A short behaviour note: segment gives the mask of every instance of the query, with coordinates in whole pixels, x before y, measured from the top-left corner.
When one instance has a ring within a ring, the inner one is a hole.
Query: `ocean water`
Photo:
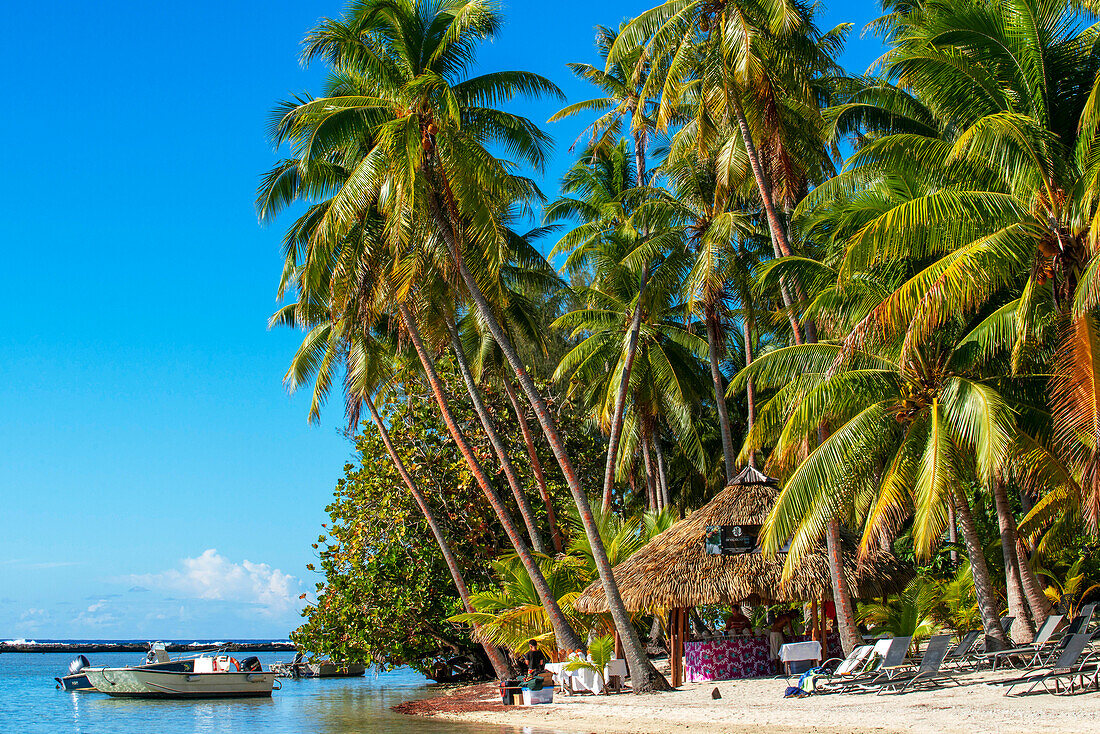
[[[390,712],[390,707],[407,700],[433,695],[434,688],[421,675],[406,669],[349,679],[299,680],[281,679],[283,688],[274,692],[271,699],[165,701],[112,698],[100,693],[65,692],[57,689],[54,678],[65,673],[74,653],[4,653],[0,655],[0,732],[14,731],[23,734],[60,734],[71,732],[126,734],[198,734],[202,733],[261,734],[386,734],[399,732],[403,734],[521,734],[520,730],[496,726],[466,725],[408,717]],[[93,667],[140,664],[142,653],[88,655]],[[289,659],[291,653],[257,653],[266,668],[274,661]],[[533,734],[533,730],[523,729],[522,734]]]

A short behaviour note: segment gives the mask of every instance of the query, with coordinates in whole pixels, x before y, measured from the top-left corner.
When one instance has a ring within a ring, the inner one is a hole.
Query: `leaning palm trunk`
[[[730,483],[735,475],[735,452],[733,443],[727,404],[726,405],[724,380],[720,368],[719,341],[717,316],[713,304],[707,304],[704,308],[704,317],[707,334],[710,368],[722,440],[726,485]]]
[[[625,361],[614,407],[605,470],[602,503],[602,509],[604,513],[608,512],[611,502],[615,471],[624,419],[625,409],[633,363],[637,355],[642,313],[642,298],[648,278],[648,267],[643,270],[640,282],[638,299],[634,309],[628,339]]]
[[[546,552],[538,529],[533,510],[525,494],[506,447],[483,403],[480,393],[471,372],[455,326],[449,319],[445,319],[451,342],[451,346],[473,407],[496,455],[512,492],[525,525],[534,550],[542,554]]]
[[[444,558],[466,613],[472,613],[471,596],[457,561],[427,500],[410,474],[393,445],[388,431],[369,395],[364,395],[364,402],[379,432],[388,455],[423,514]],[[511,669],[498,648],[490,643],[482,641],[482,646],[498,678],[505,678],[511,675]],[[474,626],[475,639],[481,639],[479,628]]]
[[[837,621],[837,628],[845,656],[862,643],[857,627],[852,603],[843,574],[843,564],[840,525],[839,520],[832,518],[827,522],[826,535],[826,546]]]
[[[556,553],[562,553],[564,545],[560,530],[557,523],[556,514],[548,489],[544,472],[536,448],[535,440],[511,380],[505,375],[501,375],[501,381],[515,415],[523,437],[531,466],[546,512],[553,546]]]
[[[981,616],[987,650],[1003,649],[1007,644],[999,622],[995,601],[993,586],[981,543],[967,499],[960,491],[956,489],[956,495],[953,499],[967,549],[974,586],[975,595]]]
[[[593,556],[593,561],[604,588],[613,622],[622,642],[630,670],[633,690],[638,693],[672,689],[667,681],[650,662],[617,587],[606,551],[586,493],[583,489],[549,409],[491,306],[463,259],[456,235],[436,195],[429,195],[428,200],[432,217],[473,303],[514,372],[522,390],[533,409],[572,495]]]
[[[593,555],[593,560],[605,592],[613,622],[622,642],[630,670],[633,690],[637,693],[671,689],[667,681],[648,660],[644,648],[622,600],[587,496],[582,487],[548,407],[472,275],[455,249],[452,254],[457,263],[458,269],[474,303],[515,373],[522,390],[533,408],[572,494]],[[454,247],[453,239],[448,243]],[[446,233],[450,228],[443,227]]]
[[[992,483],[992,491],[995,503],[1006,575],[1006,585],[1009,613],[1016,618],[1011,629],[1013,641],[1018,644],[1030,643],[1034,636],[1034,628],[1021,579],[1020,564],[1016,550],[1015,519],[1012,515],[1004,483],[1000,478],[995,478]]]
[[[500,496],[493,487],[465,437],[459,428],[447,403],[442,384],[431,357],[421,338],[415,319],[407,304],[403,303],[398,306],[402,320],[419,358],[440,411],[449,433],[457,445],[472,473],[496,514],[527,572],[547,614],[559,648],[572,649],[580,646],[580,639],[567,621],[538,565],[517,528]]]

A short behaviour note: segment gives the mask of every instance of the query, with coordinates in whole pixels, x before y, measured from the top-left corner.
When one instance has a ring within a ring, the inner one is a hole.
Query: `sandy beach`
[[[960,675],[961,686],[891,695],[855,694],[814,696],[801,699],[783,699],[784,680],[762,679],[686,684],[678,691],[668,694],[554,697],[556,703],[522,708],[500,706],[495,684],[454,690],[403,712],[456,720],[572,732],[680,734],[687,732],[813,732],[817,734],[860,734],[876,732],[995,734],[1049,732],[1096,732],[1100,715],[1100,693],[1093,692],[1074,696],[1035,695],[1005,698],[1001,687],[984,685],[986,681],[1007,678],[1009,673]],[[714,701],[710,694],[717,686],[723,698]]]

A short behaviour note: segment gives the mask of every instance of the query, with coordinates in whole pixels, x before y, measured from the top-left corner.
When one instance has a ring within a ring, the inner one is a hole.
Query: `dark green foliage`
[[[389,668],[405,665],[429,674],[437,662],[463,653],[481,654],[466,625],[450,623],[447,618],[464,611],[447,568],[423,516],[394,467],[374,426],[364,423],[362,434],[356,437],[357,464],[348,464],[334,492],[334,500],[326,509],[331,519],[316,545],[319,561],[308,568],[325,576],[317,586],[317,600],[303,610],[304,623],[291,635],[294,642],[309,652],[339,660]],[[472,593],[486,589],[490,581],[491,562],[512,550],[425,390],[423,394],[401,393],[378,405],[399,454],[433,507]],[[585,432],[571,405],[554,403],[565,425],[578,428],[565,434],[584,476],[597,477],[602,456],[597,439]],[[470,430],[477,423],[465,394],[454,391],[459,385],[452,363],[441,359],[440,371],[451,387],[451,403],[457,418],[487,467],[498,468],[483,432]],[[515,459],[526,455],[522,437],[505,396],[486,389],[485,403]],[[549,491],[563,518],[569,492],[547,448],[540,443]],[[515,462],[545,532],[546,519],[528,461]]]

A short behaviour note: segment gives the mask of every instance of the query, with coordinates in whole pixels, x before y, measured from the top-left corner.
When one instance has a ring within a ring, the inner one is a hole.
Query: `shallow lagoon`
[[[64,673],[75,654],[65,653],[24,654],[0,653],[0,731],[17,731],[23,734],[58,734],[62,732],[110,732],[114,734],[196,734],[210,732],[241,734],[297,734],[304,731],[319,734],[384,734],[400,732],[407,734],[514,734],[519,730],[494,726],[466,726],[402,716],[389,711],[390,707],[407,700],[430,695],[435,691],[422,676],[406,669],[354,679],[282,680],[283,687],[270,699],[194,701],[148,701],[112,698],[100,693],[67,693],[56,689],[53,678]],[[138,653],[88,655],[93,665],[137,665],[144,656]],[[259,653],[266,669],[275,660],[289,659],[290,653]]]

